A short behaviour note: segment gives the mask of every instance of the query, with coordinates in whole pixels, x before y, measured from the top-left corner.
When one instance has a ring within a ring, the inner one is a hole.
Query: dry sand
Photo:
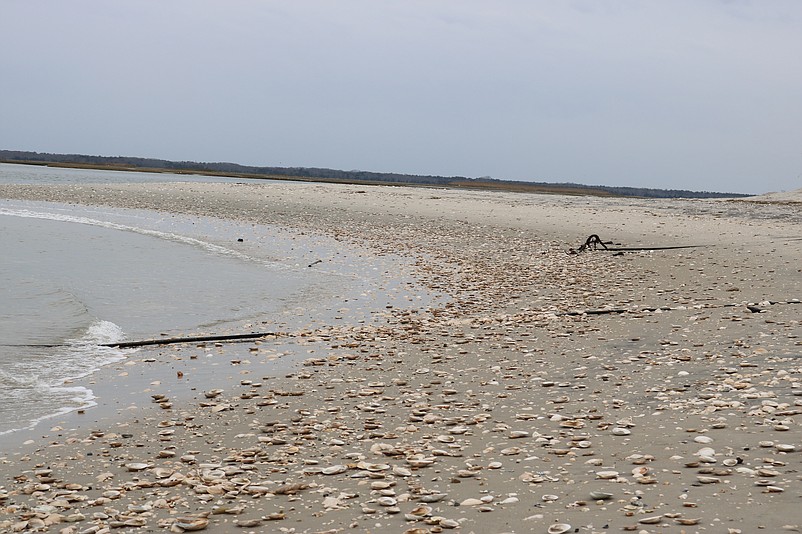
[[[101,407],[62,419],[0,457],[0,531],[105,532],[189,531],[238,532],[562,532],[734,533],[802,531],[802,303],[802,209],[798,203],[621,200],[409,188],[292,184],[179,184],[50,187],[1,186],[0,197],[154,209],[269,223],[366,247],[365,261],[397,253],[415,261],[414,272],[398,272],[452,298],[444,305],[384,309],[384,324],[339,324],[256,343],[173,347],[135,353],[124,363],[93,376]],[[592,233],[627,246],[705,245],[694,248],[620,254],[601,251],[565,254]],[[214,365],[231,379],[217,392],[199,369]],[[175,396],[176,382],[191,385],[184,396]],[[265,363],[284,361],[284,367],[265,373]],[[607,308],[623,313],[575,313]]]

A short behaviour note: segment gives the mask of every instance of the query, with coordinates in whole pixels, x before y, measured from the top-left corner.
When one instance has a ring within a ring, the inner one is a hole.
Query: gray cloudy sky
[[[756,193],[802,188],[802,2],[798,0],[283,0],[1,0],[0,13],[0,149],[155,157],[174,160],[227,161],[256,165],[304,166],[525,180]]]

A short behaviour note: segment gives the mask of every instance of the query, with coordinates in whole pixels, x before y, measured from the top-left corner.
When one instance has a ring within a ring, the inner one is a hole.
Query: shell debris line
[[[186,368],[180,381],[193,391],[189,400],[167,389],[168,377],[175,381],[175,348],[149,348],[159,380],[137,398],[137,411],[94,428],[60,429],[0,458],[0,531],[77,533],[140,532],[402,532],[419,534],[452,531],[483,533],[730,532],[802,532],[802,303],[802,240],[800,207],[716,201],[662,201],[580,198],[419,188],[302,184],[129,184],[93,186],[91,193],[76,187],[1,186],[3,197],[76,202],[238,219],[332,237],[365,248],[365,259],[398,255],[414,260],[413,270],[386,273],[388,280],[410,292],[410,306],[374,309],[378,322],[328,324],[281,339],[180,348],[184,362],[217,366],[236,378],[226,387],[201,383]],[[614,255],[592,252],[567,256],[565,248],[593,231],[630,243],[675,242],[717,246]],[[434,306],[415,306],[414,286],[449,296]],[[271,374],[256,365],[290,352],[297,363]],[[615,314],[567,313],[607,307],[626,310]]]

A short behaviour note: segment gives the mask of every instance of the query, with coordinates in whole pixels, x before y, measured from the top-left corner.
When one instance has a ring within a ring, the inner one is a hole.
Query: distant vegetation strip
[[[56,154],[22,151],[0,150],[0,162],[127,171],[187,173],[217,176],[227,176],[254,179],[269,179],[383,185],[435,186],[456,188],[556,194],[658,198],[728,198],[750,196],[743,194],[685,190],[585,185],[573,183],[557,183],[503,180],[486,177],[476,178],[457,176],[452,177],[375,172],[355,170],[348,171],[323,168],[295,167],[257,167],[224,162],[210,162],[172,161],[149,158],[114,156],[98,156],[71,154]]]

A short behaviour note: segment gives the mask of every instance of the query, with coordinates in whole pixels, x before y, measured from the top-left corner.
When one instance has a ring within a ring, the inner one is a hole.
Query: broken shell
[[[154,475],[158,478],[166,478],[170,476],[174,473],[173,469],[158,467],[153,470]]]
[[[429,506],[419,505],[409,512],[409,514],[418,517],[425,517],[431,515],[433,508]]]
[[[605,500],[610,499],[614,496],[612,495],[614,494],[606,492],[602,491],[591,491],[590,493],[590,497],[595,500]]]
[[[548,534],[565,534],[571,530],[571,525],[564,523],[560,523],[549,526],[547,530]]]

